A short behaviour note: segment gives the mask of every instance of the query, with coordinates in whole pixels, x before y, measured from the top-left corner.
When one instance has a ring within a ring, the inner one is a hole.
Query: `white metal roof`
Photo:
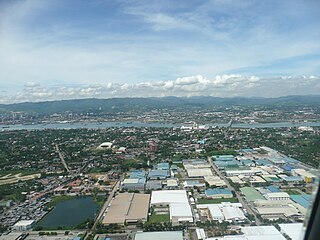
[[[160,191],[152,191],[151,200],[151,205],[156,204],[162,204],[181,203],[188,203],[188,201],[187,194],[185,190],[162,190]]]
[[[303,236],[303,223],[288,223],[286,224],[279,224],[281,231],[282,232],[286,234],[293,240],[301,240]]]
[[[152,239],[153,240],[164,240],[162,239],[171,240],[183,240],[183,235],[182,231],[168,231],[164,232],[140,232],[136,233],[134,240],[148,240]]]
[[[191,217],[192,219],[192,214],[190,206],[188,203],[174,203],[170,204],[170,217]]]

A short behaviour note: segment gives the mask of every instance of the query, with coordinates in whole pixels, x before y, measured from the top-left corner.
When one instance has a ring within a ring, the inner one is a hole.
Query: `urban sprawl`
[[[274,240],[297,239],[302,234],[304,221],[312,206],[313,197],[318,180],[317,163],[319,159],[319,151],[313,151],[319,141],[320,127],[297,126],[277,128],[234,128],[230,126],[218,127],[189,122],[177,127],[158,128],[154,127],[114,127],[95,129],[83,128],[79,129],[12,130],[4,128],[0,133],[0,155],[1,159],[0,182],[0,239],[96,239],[133,239],[137,240],[152,239],[166,239],[257,240],[270,239]],[[78,223],[71,225],[55,225],[48,220],[55,217],[59,219],[59,209],[69,202],[76,208],[76,202],[83,202],[83,206],[71,213],[72,207],[63,214]],[[94,209],[83,222],[78,222],[76,213],[84,212],[86,204],[93,204]],[[246,118],[247,122],[255,119]]]

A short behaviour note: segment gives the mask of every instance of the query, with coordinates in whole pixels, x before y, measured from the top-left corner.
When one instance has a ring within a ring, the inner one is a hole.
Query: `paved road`
[[[86,236],[85,239],[89,236],[96,227],[98,223],[102,221],[106,210],[111,201],[113,197],[115,192],[119,189],[121,181],[121,179],[117,181],[114,187],[110,193],[109,194],[108,198],[101,209],[98,215],[95,219],[95,222],[93,226]]]
[[[70,170],[67,165],[61,152],[59,148],[58,144],[55,145],[56,149],[57,153],[58,153],[63,165],[67,171],[68,172],[70,172]]]
[[[235,192],[235,194],[239,201],[247,211],[247,212],[255,217],[256,226],[257,225],[261,225],[261,221],[260,220],[257,216],[255,212],[251,209],[247,203],[243,198],[230,184],[228,180],[220,171],[216,166],[216,165],[212,163],[212,158],[210,157],[208,157],[208,160],[214,170],[219,177],[224,180],[226,184],[229,189]]]

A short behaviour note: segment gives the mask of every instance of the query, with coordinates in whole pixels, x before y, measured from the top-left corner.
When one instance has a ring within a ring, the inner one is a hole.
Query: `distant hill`
[[[192,107],[205,108],[209,108],[215,106],[233,106],[237,105],[246,106],[244,105],[252,106],[256,105],[273,106],[284,106],[307,105],[320,105],[320,95],[312,96],[288,96],[276,98],[248,98],[242,97],[224,98],[204,96],[192,97],[174,97],[152,98],[121,98],[99,99],[84,99],[68,100],[39,102],[31,102],[12,104],[0,104],[0,112],[16,111],[40,114],[50,114],[68,111],[73,112],[110,112],[129,111],[135,109],[141,109],[146,110],[166,108],[188,108]]]

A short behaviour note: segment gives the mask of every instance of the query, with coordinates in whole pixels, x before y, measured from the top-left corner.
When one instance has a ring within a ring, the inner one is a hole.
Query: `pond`
[[[51,212],[48,213],[38,224],[38,226],[41,226],[47,229],[55,229],[59,227],[66,227],[71,228],[76,226],[84,222],[89,219],[93,219],[95,216],[99,207],[93,200],[92,197],[79,197],[81,198],[76,198],[58,203]]]

